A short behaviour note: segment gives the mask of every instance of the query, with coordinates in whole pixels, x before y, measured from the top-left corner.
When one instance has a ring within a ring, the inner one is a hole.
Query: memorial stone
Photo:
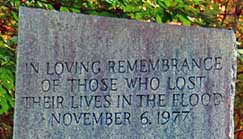
[[[233,139],[233,108],[236,73],[236,57],[235,36],[233,31],[198,27],[189,27],[151,23],[130,20],[51,11],[20,7],[19,32],[17,54],[16,89],[14,124],[14,139]]]

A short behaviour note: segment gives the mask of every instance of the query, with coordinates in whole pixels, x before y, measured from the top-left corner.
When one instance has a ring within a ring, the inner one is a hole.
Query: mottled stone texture
[[[19,33],[17,53],[16,90],[16,103],[14,121],[14,139],[233,139],[233,106],[235,87],[236,59],[235,37],[233,31],[193,27],[188,27],[139,22],[131,20],[66,13],[25,8],[21,7],[19,15]],[[134,84],[129,84],[132,79]]]

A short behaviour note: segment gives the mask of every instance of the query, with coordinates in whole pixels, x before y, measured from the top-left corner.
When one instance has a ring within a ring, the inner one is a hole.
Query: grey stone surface
[[[14,121],[14,139],[233,139],[233,106],[235,86],[236,62],[235,37],[233,31],[193,27],[187,27],[140,22],[130,20],[66,13],[25,8],[20,9],[19,33],[17,55],[16,94],[16,103]],[[134,84],[130,84],[131,79]]]

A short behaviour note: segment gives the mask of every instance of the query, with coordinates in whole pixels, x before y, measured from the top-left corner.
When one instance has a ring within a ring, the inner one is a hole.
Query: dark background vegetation
[[[15,78],[16,56],[18,25],[18,12],[20,6],[39,8],[64,12],[70,12],[113,17],[140,20],[146,22],[156,22],[160,24],[163,23],[190,26],[196,26],[227,29],[233,29],[237,36],[238,58],[237,83],[236,81],[237,88],[235,100],[234,118],[235,126],[235,139],[243,139],[243,0],[0,0],[0,139],[7,139],[12,138],[13,122],[14,95],[15,89]]]

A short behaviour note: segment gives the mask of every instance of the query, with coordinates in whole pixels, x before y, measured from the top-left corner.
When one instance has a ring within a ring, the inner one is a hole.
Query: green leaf
[[[14,20],[18,21],[18,13],[14,12],[12,12],[12,14],[14,18]]]
[[[69,9],[66,7],[61,7],[60,10],[62,12],[69,12]]]
[[[162,19],[161,18],[159,15],[156,15],[156,22],[158,23],[162,23]]]
[[[91,11],[87,11],[88,14],[93,15],[103,16],[112,17],[117,17],[113,14],[108,12],[103,12]]]
[[[11,72],[11,71],[5,68],[0,68],[0,82],[1,80],[0,84],[1,84],[9,90],[13,90],[14,88],[14,80],[13,82],[14,78]]]
[[[179,20],[184,24],[182,25],[189,26],[190,26],[191,22],[190,24],[190,20],[185,17],[181,15],[178,16]]]
[[[171,4],[171,1],[169,0],[165,0],[163,1],[168,8]]]
[[[239,54],[243,55],[243,49],[239,49],[237,50]]]
[[[17,43],[17,36],[13,36],[11,40],[15,43]]]
[[[9,106],[7,100],[5,96],[5,94],[7,94],[6,90],[1,86],[0,87],[0,115],[8,111],[9,110]]]
[[[237,52],[237,56],[239,59],[239,60],[243,61],[243,49],[238,49]]]
[[[79,10],[75,8],[71,8],[71,11],[75,13],[80,13],[80,10]]]

